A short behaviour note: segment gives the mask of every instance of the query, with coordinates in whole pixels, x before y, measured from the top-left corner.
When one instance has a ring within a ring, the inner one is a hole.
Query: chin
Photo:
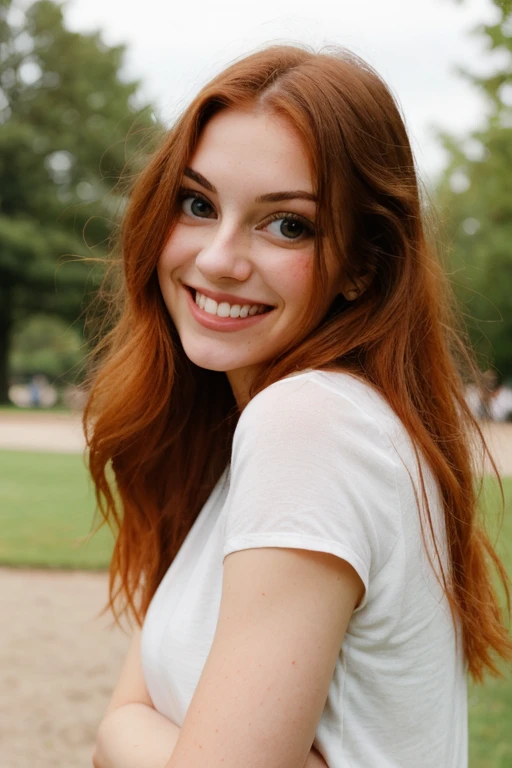
[[[222,372],[226,373],[229,369],[229,368],[219,362],[212,361],[202,357],[197,358],[189,357],[190,360],[198,367],[207,370],[218,372]]]
[[[203,369],[220,372],[225,372],[245,365],[245,362],[238,359],[216,353],[214,345],[209,349],[199,349],[183,344],[184,351],[189,360],[197,366]]]
[[[269,359],[267,355],[252,356],[236,354],[236,350],[223,350],[213,343],[204,345],[188,344],[182,340],[183,349],[188,359],[198,367],[208,370],[227,373],[232,371],[249,368],[256,366]]]

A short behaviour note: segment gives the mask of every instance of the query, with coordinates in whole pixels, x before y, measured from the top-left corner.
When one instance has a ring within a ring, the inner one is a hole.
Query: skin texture
[[[244,402],[248,383],[259,365],[277,355],[296,337],[297,323],[311,293],[314,257],[314,236],[304,227],[294,230],[298,237],[292,238],[286,214],[298,214],[314,228],[316,205],[313,201],[301,199],[274,202],[256,203],[255,198],[268,193],[300,190],[314,194],[309,159],[293,126],[286,120],[271,113],[240,110],[223,110],[207,124],[188,166],[203,176],[216,190],[215,194],[193,179],[184,176],[182,186],[191,191],[189,197],[182,200],[181,215],[162,253],[158,266],[159,283],[166,305],[179,333],[186,354],[197,365],[206,369],[226,372],[238,402]],[[203,328],[191,315],[183,284],[233,294],[276,307],[273,311],[255,326],[228,333]],[[344,287],[340,270],[333,265],[330,276],[330,285],[316,318],[311,318],[311,326],[317,324],[336,296]],[[192,196],[199,193],[206,203],[199,202]],[[270,221],[271,216],[280,213],[281,220]]]

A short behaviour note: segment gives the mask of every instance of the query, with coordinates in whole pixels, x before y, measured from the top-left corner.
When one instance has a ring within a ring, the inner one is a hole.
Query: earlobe
[[[349,301],[353,301],[363,292],[354,287],[350,288],[347,288],[340,290],[340,294],[345,300]]]
[[[340,292],[343,297],[349,301],[352,301],[362,294],[367,288],[371,281],[371,275],[367,275],[366,277],[358,280],[356,284],[352,282],[352,287],[346,290],[341,290]]]

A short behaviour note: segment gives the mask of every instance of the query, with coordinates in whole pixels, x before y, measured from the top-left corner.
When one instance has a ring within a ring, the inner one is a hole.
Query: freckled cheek
[[[296,258],[290,260],[279,273],[279,282],[283,287],[283,297],[291,299],[302,299],[310,293],[312,287],[313,273],[313,255],[308,253],[306,254],[296,254]]]

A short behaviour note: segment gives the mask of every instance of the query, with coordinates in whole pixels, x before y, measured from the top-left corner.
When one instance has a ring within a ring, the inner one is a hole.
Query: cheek
[[[183,264],[196,253],[200,244],[198,240],[199,233],[190,232],[191,228],[181,225],[177,222],[162,251],[159,261],[159,267],[165,269],[167,272]]]
[[[312,289],[313,277],[313,255],[309,253],[305,254],[296,254],[294,259],[290,260],[281,272],[281,280],[285,296],[296,299],[303,299],[310,294]]]
[[[179,238],[177,238],[175,233],[174,233],[167,241],[159,258],[158,267],[159,272],[162,270],[168,271],[179,264],[180,247]]]
[[[156,270],[158,282],[163,296],[169,308],[169,304],[172,300],[174,282],[173,277],[175,272],[185,261],[183,250],[180,246],[179,238],[176,237],[174,232],[166,242],[158,260]]]

